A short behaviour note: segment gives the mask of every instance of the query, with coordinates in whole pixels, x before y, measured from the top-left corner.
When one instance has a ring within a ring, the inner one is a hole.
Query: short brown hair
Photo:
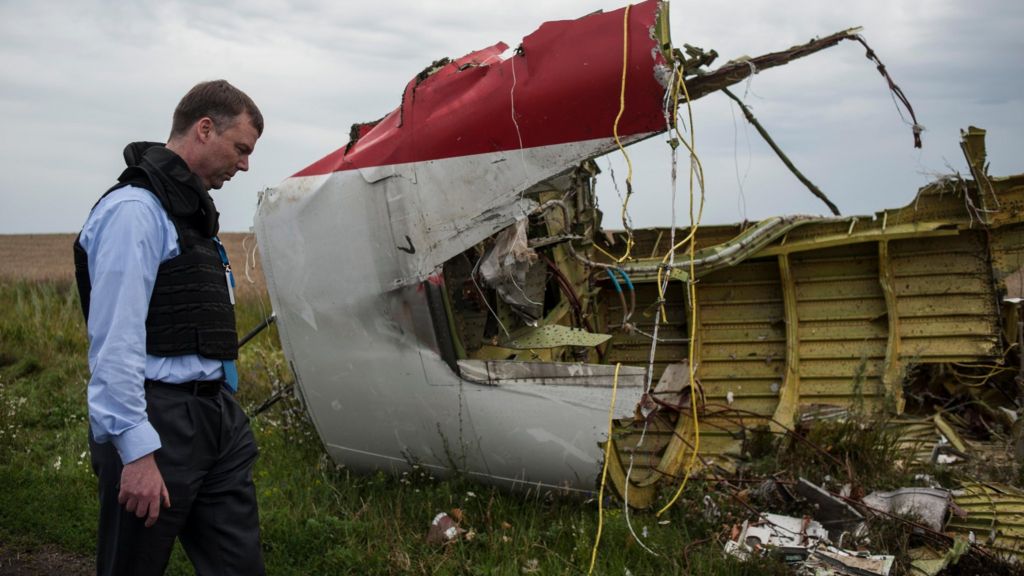
[[[183,135],[198,121],[204,117],[212,118],[218,133],[232,125],[237,116],[244,112],[248,113],[259,135],[262,135],[264,124],[263,117],[255,103],[249,96],[226,81],[222,79],[198,83],[180,101],[173,114],[171,137]]]

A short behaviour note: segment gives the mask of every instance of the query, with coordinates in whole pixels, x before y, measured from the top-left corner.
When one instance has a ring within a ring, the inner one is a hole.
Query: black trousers
[[[97,561],[97,574],[101,576],[126,575],[162,575],[166,569],[175,539],[179,538],[198,575],[265,575],[260,545],[258,512],[252,473],[258,451],[246,416],[234,398],[224,389],[210,396],[202,396],[164,385],[146,383],[147,412],[150,421],[160,436],[162,446],[154,455],[169,494],[172,507],[161,509],[157,522],[151,528],[117,502],[123,465],[112,443],[98,444],[89,436],[93,468],[99,479],[100,516]]]

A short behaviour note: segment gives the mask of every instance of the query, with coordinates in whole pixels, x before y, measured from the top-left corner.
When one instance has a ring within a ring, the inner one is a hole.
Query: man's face
[[[203,132],[203,126],[200,127],[203,139],[202,153],[193,169],[208,189],[219,189],[239,171],[247,171],[249,166],[249,156],[253,151],[259,135],[248,113],[244,112],[235,118],[231,124],[218,127],[222,130],[218,132],[217,127],[210,124],[209,129]],[[202,119],[201,123],[208,119]]]

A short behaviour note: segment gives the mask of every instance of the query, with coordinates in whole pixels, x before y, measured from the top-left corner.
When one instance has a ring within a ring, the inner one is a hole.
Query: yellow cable
[[[697,405],[697,389],[695,361],[695,354],[697,311],[697,297],[695,280],[695,256],[696,234],[703,213],[704,199],[703,174],[698,159],[696,165],[700,168],[701,196],[700,210],[695,220],[694,214],[693,181],[695,164],[692,160],[696,158],[694,136],[694,127],[691,102],[681,69],[678,82],[682,88],[686,100],[690,124],[690,143],[687,147],[691,154],[690,173],[690,211],[691,231],[687,238],[690,242],[689,253],[689,270],[688,287],[691,305],[690,332],[688,355],[691,389],[691,415],[694,427],[694,444],[690,458],[687,464],[683,480],[679,488],[671,499],[655,516],[660,516],[672,507],[684,490],[692,472],[700,447],[700,432]],[[660,298],[664,301],[664,293]]]
[[[598,548],[602,532],[603,524],[603,496],[605,488],[609,460],[611,456],[612,438],[614,419],[614,409],[616,397],[617,383],[621,363],[617,363],[615,369],[613,380],[611,403],[609,410],[608,435],[606,442],[603,466],[598,500],[599,508],[598,528],[594,543],[588,575],[592,573],[596,562]]]
[[[595,243],[596,244],[592,244],[594,248],[600,252],[613,261],[618,261],[617,257],[616,257],[603,249]]]
[[[958,371],[954,368],[952,372],[956,381],[961,385],[973,388],[980,387],[986,385],[993,376],[1006,372],[1015,372],[1016,368],[1005,367],[1001,368],[996,366],[992,366],[990,371],[987,375],[975,374],[965,374]],[[974,382],[965,382],[964,379],[974,380]]]
[[[996,375],[1001,373],[1018,371],[1018,368],[1004,367],[997,367],[993,366],[987,374],[969,374],[960,372],[954,369],[953,373],[960,377],[978,380],[987,380]]]
[[[1006,364],[977,363],[967,363],[951,362],[950,364],[957,367],[968,368],[975,368],[998,369],[1006,368]]]
[[[618,263],[621,263],[629,258],[634,243],[632,232],[627,222],[627,209],[632,190],[632,176],[633,170],[630,158],[620,140],[618,132],[618,126],[625,109],[625,99],[628,64],[628,20],[631,6],[627,5],[624,12],[623,25],[623,62],[620,89],[620,107],[613,126],[613,133],[615,141],[627,164],[627,176],[626,180],[627,188],[626,195],[622,205],[621,218],[627,233],[626,253],[621,257],[614,260]]]

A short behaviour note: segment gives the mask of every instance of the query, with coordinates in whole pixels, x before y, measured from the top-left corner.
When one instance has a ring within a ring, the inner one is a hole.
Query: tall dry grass
[[[43,281],[74,282],[73,244],[77,235],[73,233],[52,234],[0,235],[0,280],[38,282]],[[237,292],[240,298],[265,294],[266,288],[254,234],[233,232],[220,234],[236,274]]]

